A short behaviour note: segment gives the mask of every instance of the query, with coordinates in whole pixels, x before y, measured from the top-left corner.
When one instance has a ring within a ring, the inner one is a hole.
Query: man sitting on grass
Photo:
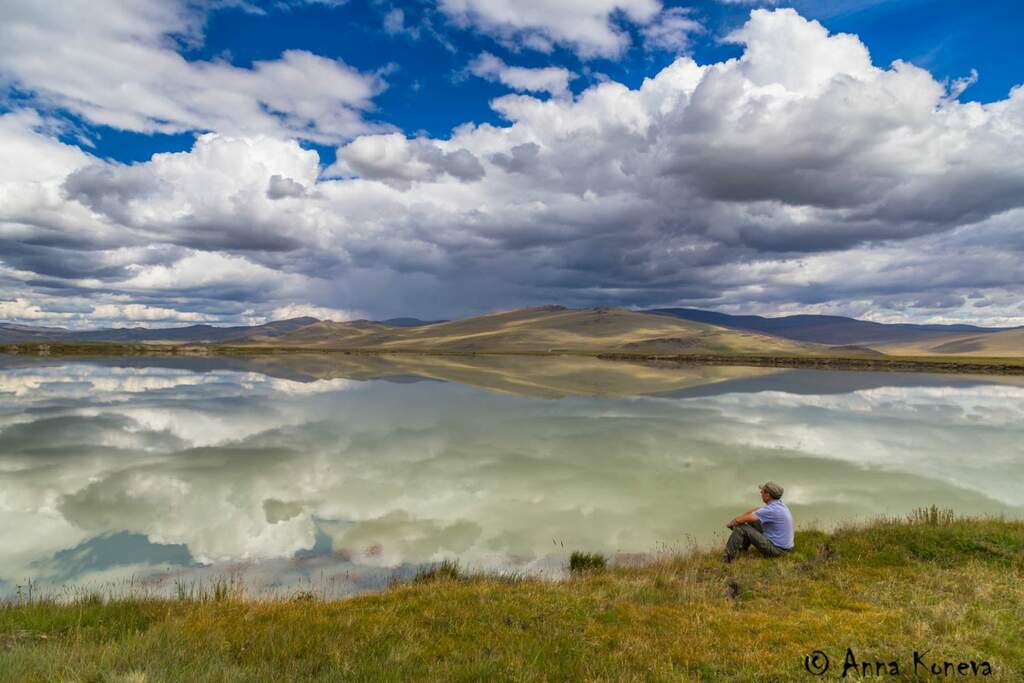
[[[770,558],[778,557],[790,551],[794,545],[794,532],[792,516],[788,508],[781,500],[784,490],[779,484],[769,481],[759,487],[764,505],[759,508],[755,508],[733,519],[726,525],[732,532],[727,542],[723,560],[728,563],[752,545],[765,557]]]

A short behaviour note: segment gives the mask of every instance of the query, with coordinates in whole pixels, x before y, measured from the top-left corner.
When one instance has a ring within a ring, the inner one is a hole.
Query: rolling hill
[[[979,357],[1024,357],[1024,329],[1017,328],[994,333],[947,335],[934,339],[914,342],[904,342],[876,345],[875,348],[887,354],[911,356],[956,355]]]
[[[57,339],[65,338],[70,332],[65,328],[32,326],[9,323],[0,323],[0,343],[9,343],[39,341],[51,341]]]
[[[799,341],[833,345],[871,345],[938,341],[955,334],[972,335],[988,335],[1007,331],[1015,328],[988,328],[969,325],[941,325],[901,323],[897,324],[886,324],[838,316],[816,315],[797,315],[777,317],[767,317],[752,315],[733,315],[705,310],[681,308],[665,308],[646,311],[654,314],[663,315],[735,329],[753,331]],[[1024,355],[1023,350],[1016,355]]]
[[[94,342],[168,344],[213,344],[262,348],[276,347],[333,350],[380,350],[458,353],[545,353],[556,352],[661,354],[833,355],[839,357],[952,355],[1002,357],[1024,357],[1024,328],[984,328],[967,325],[882,324],[834,316],[799,315],[776,318],[731,315],[694,309],[657,309],[650,311],[634,311],[622,308],[569,309],[558,305],[507,310],[458,320],[430,322],[414,318],[396,318],[378,322],[366,320],[334,322],[301,317],[253,326],[218,327],[207,325],[157,329],[133,327],[81,331],[0,323],[0,343],[67,342]]]
[[[252,337],[245,345],[265,346],[269,345],[333,349],[370,349],[416,351],[529,353],[534,352],[597,352],[612,351],[667,354],[694,353],[811,353],[823,351],[823,347],[741,330],[730,330],[715,326],[618,308],[570,309],[559,306],[545,306],[504,311],[458,320],[413,327],[397,327],[368,321],[315,323],[275,338]]]

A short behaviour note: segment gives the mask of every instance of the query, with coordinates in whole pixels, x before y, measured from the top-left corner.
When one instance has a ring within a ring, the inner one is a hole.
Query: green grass
[[[419,569],[414,577],[413,581],[419,583],[442,580],[448,580],[452,581],[461,579],[466,576],[457,561],[446,559],[439,563],[428,565]]]
[[[645,566],[609,566],[603,571],[574,573],[562,581],[472,575],[449,563],[379,594],[325,602],[308,594],[272,601],[244,600],[227,587],[176,600],[83,598],[63,605],[36,597],[0,608],[0,681],[143,681],[438,680],[451,681],[662,680],[805,681],[804,657],[816,649],[827,653],[836,667],[823,680],[837,680],[848,647],[863,661],[899,661],[903,680],[914,680],[913,651],[928,651],[928,661],[987,660],[994,671],[988,680],[1017,681],[1024,673],[1024,523],[989,519],[956,519],[939,511],[923,511],[909,519],[883,520],[866,526],[798,533],[797,549],[785,558],[770,561],[750,556],[724,566],[713,552],[664,558]]]
[[[601,572],[607,568],[607,559],[603,555],[596,553],[587,553],[579,551],[574,551],[570,556],[568,568],[571,573]]]

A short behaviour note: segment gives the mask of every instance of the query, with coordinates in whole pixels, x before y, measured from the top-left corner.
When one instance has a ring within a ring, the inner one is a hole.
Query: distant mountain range
[[[42,327],[5,323],[0,323],[0,343],[16,343],[37,341],[66,342],[74,341],[136,343],[147,342],[202,343],[223,343],[243,341],[253,337],[270,338],[279,337],[320,321],[312,317],[299,317],[253,326],[236,326],[224,327],[202,324],[182,327],[164,328],[113,328],[90,330],[72,330],[56,327]],[[410,317],[388,319],[375,324],[398,327],[416,327],[445,321],[425,321]]]
[[[0,342],[51,342],[190,343],[213,343],[258,347],[440,351],[458,353],[489,351],[522,352],[580,351],[589,352],[617,351],[643,353],[812,353],[820,347],[758,333],[735,330],[619,308],[571,309],[560,306],[546,306],[503,311],[459,320],[428,323],[412,317],[379,321],[360,320],[341,322],[321,321],[311,318],[298,318],[249,327],[215,327],[204,325],[164,329],[128,328],[88,331],[72,331],[55,328],[27,328],[23,326],[0,326]]]
[[[558,305],[509,310],[452,321],[427,321],[412,317],[334,322],[301,317],[253,326],[220,327],[204,325],[170,328],[123,328],[79,330],[0,323],[0,343],[38,342],[197,343],[337,349],[365,349],[461,352],[502,351],[508,352],[611,351],[659,354],[717,353],[819,354],[831,347],[842,347],[845,354],[1024,356],[1024,328],[987,328],[969,325],[884,324],[837,316],[799,315],[781,317],[739,316],[696,309],[673,308],[633,311],[621,308],[570,309]]]
[[[11,343],[34,341],[68,342],[75,341],[135,343],[140,342],[215,343],[240,341],[253,336],[277,337],[311,324],[319,322],[317,318],[299,317],[255,326],[243,326],[221,327],[204,324],[170,328],[117,328],[90,330],[73,330],[51,327],[34,327],[0,323],[0,342]]]
[[[886,324],[838,316],[818,315],[795,315],[779,317],[766,317],[754,315],[733,315],[705,310],[682,308],[649,309],[646,312],[735,329],[754,331],[799,341],[833,345],[855,345],[872,346],[883,344],[941,341],[965,335],[974,336],[998,333],[1020,328],[989,328],[970,325],[941,325],[900,323]]]
[[[397,317],[381,321],[383,324],[401,327],[416,327],[446,322],[448,322],[448,320],[425,321],[414,317]]]

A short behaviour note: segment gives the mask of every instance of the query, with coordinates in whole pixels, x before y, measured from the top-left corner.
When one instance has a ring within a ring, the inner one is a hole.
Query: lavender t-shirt
[[[792,549],[794,545],[794,532],[792,516],[787,506],[780,500],[774,499],[753,513],[761,521],[765,536],[777,547],[783,549]]]

